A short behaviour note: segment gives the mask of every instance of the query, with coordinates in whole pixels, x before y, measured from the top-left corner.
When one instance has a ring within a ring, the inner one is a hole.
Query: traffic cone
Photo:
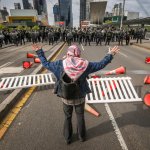
[[[94,74],[90,76],[92,77],[90,78],[94,78],[94,79],[102,77],[99,75]],[[97,84],[95,80],[94,82],[96,84]]]
[[[146,93],[144,97],[144,101],[145,105],[149,106],[150,108],[150,92]]]
[[[109,75],[118,74],[124,74],[126,72],[126,68],[122,66],[116,69],[106,73],[105,75]]]
[[[146,57],[145,62],[145,63],[150,64],[150,57]]]
[[[100,116],[100,113],[99,113],[86,103],[85,104],[85,110],[89,112],[97,117]]]
[[[114,88],[116,89],[117,87],[114,81],[112,81],[113,83]],[[113,90],[113,88],[110,84],[109,86],[110,90]],[[104,91],[102,91],[102,96],[105,96]],[[108,94],[108,89],[106,87],[106,91]]]
[[[144,79],[144,84],[150,84],[150,76],[146,76]]]
[[[36,58],[34,57],[38,56],[31,53],[27,53],[27,58]]]
[[[90,76],[92,77],[90,78],[100,78],[102,76],[94,74]]]
[[[39,58],[34,58],[34,62],[36,63],[40,63],[41,62]]]
[[[23,68],[27,69],[30,68],[31,68],[31,67],[33,63],[34,62],[27,61],[23,61]]]

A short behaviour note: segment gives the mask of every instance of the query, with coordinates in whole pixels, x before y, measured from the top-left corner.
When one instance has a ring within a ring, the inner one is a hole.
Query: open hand
[[[38,44],[33,44],[32,47],[32,49],[36,51],[42,49],[42,46]]]
[[[113,48],[109,48],[109,52],[107,53],[114,55],[117,53],[119,53],[120,50],[118,46],[114,46]]]

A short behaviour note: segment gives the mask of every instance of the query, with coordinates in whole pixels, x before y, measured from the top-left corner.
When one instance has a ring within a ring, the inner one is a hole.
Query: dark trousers
[[[71,140],[72,135],[73,131],[72,126],[72,118],[73,108],[74,106],[75,110],[77,118],[77,130],[79,139],[85,138],[86,130],[85,126],[84,111],[84,103],[77,105],[71,106],[73,105],[67,105],[63,103],[63,108],[65,116],[64,126],[64,130],[63,133],[66,141]]]

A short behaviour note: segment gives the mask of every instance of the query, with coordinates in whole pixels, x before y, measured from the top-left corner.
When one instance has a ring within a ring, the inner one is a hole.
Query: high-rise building
[[[86,0],[86,20],[90,20],[90,3],[94,1],[92,0]]]
[[[86,20],[86,1],[88,0],[80,0],[80,22]]]
[[[72,0],[58,0],[59,4],[60,16],[60,21],[64,21],[66,26],[69,26],[70,28],[71,24],[72,12]]]
[[[22,0],[23,5],[24,9],[30,9],[30,5],[28,0]]]
[[[102,24],[103,22],[104,17],[107,3],[107,1],[100,1],[96,2],[91,2],[90,5],[90,22],[93,24]]]
[[[112,11],[114,17],[115,16],[121,16],[122,15],[122,11],[123,7],[122,9],[122,3],[118,3],[120,4],[115,4]]]
[[[19,3],[14,3],[14,8],[17,9],[21,9],[21,4]]]
[[[54,21],[55,22],[61,21],[60,20],[60,16],[59,5],[57,4],[56,3],[53,7]]]
[[[34,9],[36,9],[38,13],[38,15],[42,15],[43,13],[46,14],[47,14],[47,7],[46,0],[33,0]]]
[[[3,10],[0,9],[0,23],[4,23],[2,22],[6,21],[6,18],[9,14],[6,8],[7,7],[3,7]]]

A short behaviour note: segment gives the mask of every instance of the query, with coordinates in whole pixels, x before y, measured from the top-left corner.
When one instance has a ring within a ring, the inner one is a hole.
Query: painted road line
[[[121,133],[117,124],[117,122],[116,122],[111,110],[108,104],[106,102],[105,107],[111,121],[113,127],[115,131],[115,133],[117,136],[119,142],[122,148],[122,150],[128,150],[128,148]]]
[[[19,101],[14,107],[14,109],[13,107],[0,125],[0,140],[1,140],[7,131],[11,124],[18,114],[24,105],[29,99],[31,95],[32,95],[36,88],[37,87],[32,87],[28,89],[28,90]],[[63,48],[64,48],[66,44],[64,44],[64,45],[54,57],[52,57],[51,61],[54,61],[63,50]],[[47,71],[45,68],[45,70],[40,73],[45,73]]]
[[[25,69],[22,67],[4,67],[6,68],[1,68],[0,70],[0,74],[11,73],[19,73]]]
[[[117,53],[125,57],[129,57],[127,55],[121,52]]]
[[[150,73],[150,71],[148,70],[128,70],[127,69],[126,74],[130,74],[141,75],[149,75]],[[103,75],[110,71],[111,70],[100,70],[102,71],[98,71],[97,70],[96,75]]]
[[[14,62],[8,62],[0,66],[0,69],[9,65],[13,63]]]
[[[81,45],[83,52],[84,50],[84,48],[82,44]]]

